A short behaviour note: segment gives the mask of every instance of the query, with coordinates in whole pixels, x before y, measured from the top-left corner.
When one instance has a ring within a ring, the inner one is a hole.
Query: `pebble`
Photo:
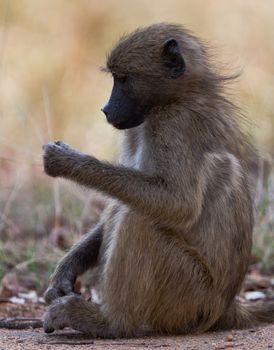
[[[234,340],[234,336],[232,334],[228,334],[230,335],[227,335],[226,339],[229,343],[230,342]]]
[[[250,333],[254,333],[258,330],[254,329],[250,329],[249,331]]]
[[[230,341],[231,342],[226,342],[222,344],[218,345],[213,348],[216,350],[223,350],[229,348],[233,348],[235,344],[234,343]]]
[[[262,299],[265,299],[266,297],[266,296],[263,292],[257,291],[249,291],[251,292],[246,292],[245,294],[245,298],[250,301],[254,301]]]

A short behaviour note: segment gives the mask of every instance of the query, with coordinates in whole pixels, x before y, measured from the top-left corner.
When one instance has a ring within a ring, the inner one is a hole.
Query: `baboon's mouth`
[[[119,130],[128,129],[139,126],[139,125],[143,123],[144,119],[143,117],[137,117],[139,118],[129,119],[124,121],[114,122],[110,122],[115,128]]]
[[[119,128],[119,125],[122,123],[112,123],[112,124],[115,128]]]

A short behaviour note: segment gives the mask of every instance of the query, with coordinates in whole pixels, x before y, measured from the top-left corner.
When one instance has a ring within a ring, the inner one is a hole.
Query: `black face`
[[[140,125],[144,120],[144,116],[147,110],[146,106],[144,104],[140,104],[140,101],[132,94],[131,89],[128,82],[129,78],[125,76],[121,77],[117,77],[116,75],[113,75],[114,83],[112,91],[110,98],[108,102],[102,109],[106,116],[108,122],[118,129],[128,129]]]
[[[144,80],[141,76],[136,77],[123,75],[119,76],[117,74],[113,73],[114,84],[109,101],[102,109],[106,116],[108,122],[118,129],[127,129],[135,127],[143,123],[146,116],[152,107],[163,104],[165,102],[166,96],[161,95],[160,82],[154,79],[150,80],[147,76]],[[181,54],[178,43],[175,39],[170,39],[164,43],[161,54],[162,62],[162,68],[164,69],[164,73],[169,80],[179,78],[185,72],[185,63]]]

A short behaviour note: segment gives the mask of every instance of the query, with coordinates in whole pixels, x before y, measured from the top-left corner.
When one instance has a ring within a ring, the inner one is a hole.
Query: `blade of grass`
[[[42,90],[42,93],[44,105],[44,110],[47,126],[47,130],[48,136],[50,140],[53,140],[53,133],[52,118],[52,114],[50,106],[50,102],[47,88],[45,86]],[[55,219],[54,228],[56,228],[60,226],[60,221],[62,209],[61,201],[60,196],[60,183],[57,178],[53,183],[54,204],[55,212]]]

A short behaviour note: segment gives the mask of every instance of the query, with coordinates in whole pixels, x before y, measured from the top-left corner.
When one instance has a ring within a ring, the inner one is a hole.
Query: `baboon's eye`
[[[125,83],[127,79],[127,76],[125,75],[120,75],[116,73],[111,74],[113,75],[114,80],[115,80],[120,83]]]

